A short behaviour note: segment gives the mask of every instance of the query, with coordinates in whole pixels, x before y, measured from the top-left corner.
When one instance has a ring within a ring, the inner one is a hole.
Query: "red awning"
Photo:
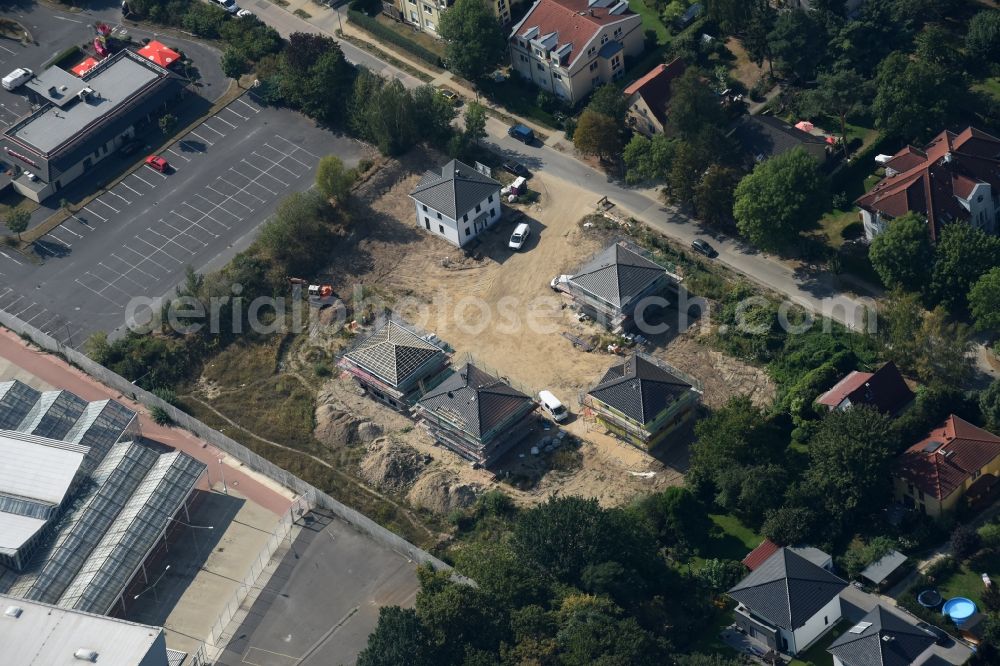
[[[98,60],[88,56],[86,59],[75,66],[71,68],[71,72],[77,76],[80,77],[84,76],[88,71],[98,64]]]
[[[170,66],[180,58],[180,54],[157,41],[153,40],[137,52],[138,54],[165,68]]]

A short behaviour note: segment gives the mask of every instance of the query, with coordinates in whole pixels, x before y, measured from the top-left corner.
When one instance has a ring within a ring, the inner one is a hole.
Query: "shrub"
[[[319,377],[328,377],[332,375],[332,371],[328,364],[322,361],[318,361],[314,366],[314,373]]]
[[[172,423],[172,419],[166,410],[158,406],[153,406],[150,411],[150,415],[154,422],[159,425],[164,426],[170,425]]]
[[[1000,548],[1000,524],[994,523],[989,523],[979,528],[978,533],[983,546],[989,548]]]
[[[965,525],[959,525],[952,533],[950,543],[952,551],[956,559],[963,560],[968,558],[980,548],[981,544],[981,540],[979,534],[969,526]]]
[[[177,406],[178,400],[176,393],[173,389],[166,387],[157,387],[152,389],[151,393],[170,405]]]

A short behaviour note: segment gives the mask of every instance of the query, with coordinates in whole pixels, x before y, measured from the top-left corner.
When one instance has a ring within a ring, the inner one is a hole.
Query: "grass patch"
[[[938,583],[938,589],[944,599],[948,599],[958,596],[969,598],[974,601],[979,609],[983,611],[982,594],[985,589],[981,576],[985,571],[994,581],[1000,579],[1000,552],[988,552],[984,557],[976,556],[969,562],[964,563],[955,571]]]
[[[757,547],[762,540],[761,536],[746,526],[736,517],[726,514],[710,514],[710,518],[719,531],[719,534],[713,536],[703,550],[703,559],[728,559],[740,561],[746,556],[749,551]]]
[[[293,10],[293,14],[302,19],[306,20],[312,17],[312,15],[300,8]]]
[[[834,248],[839,248],[843,243],[845,239],[843,232],[851,225],[858,222],[860,218],[857,209],[845,210],[835,210],[828,212],[818,221],[823,235],[825,236],[827,244]]]
[[[985,93],[991,96],[996,100],[1000,100],[1000,77],[993,77],[982,80],[970,86],[972,90],[978,92]]]
[[[0,233],[4,233],[8,231],[2,222],[12,210],[17,209],[25,210],[30,213],[35,211],[39,206],[39,204],[19,194],[12,187],[6,189],[0,196]]]
[[[399,47],[420,59],[429,66],[440,71],[441,58],[438,53],[427,48],[415,40],[412,32],[402,33],[361,12],[354,10],[348,10],[348,20],[353,24],[370,33],[379,40]]]
[[[645,0],[631,0],[628,7],[641,16],[643,29],[645,31],[653,31],[656,35],[657,44],[662,45],[669,43],[670,39],[670,32],[663,23],[657,10]]]
[[[337,37],[346,41],[357,47],[367,51],[377,56],[382,60],[414,77],[418,78],[425,83],[429,83],[433,81],[434,77],[421,70],[418,69],[388,53],[367,41],[355,37],[338,30]]]
[[[313,393],[297,377],[286,375],[265,378],[253,384],[242,385],[239,389],[224,392],[210,401],[213,406],[239,425],[264,438],[304,451],[314,452],[318,450],[318,444],[313,437],[315,402]]]
[[[205,365],[203,376],[205,380],[233,390],[257,382],[274,374],[277,368],[278,340],[265,344],[258,344],[238,342],[231,345]]]
[[[74,64],[82,57],[82,53],[79,47],[75,45],[65,49],[57,54],[43,65],[43,69],[47,69],[53,66],[58,66],[65,69]]]

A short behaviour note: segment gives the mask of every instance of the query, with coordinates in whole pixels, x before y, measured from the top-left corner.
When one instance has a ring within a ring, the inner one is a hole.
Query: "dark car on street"
[[[691,248],[707,257],[712,258],[718,255],[718,252],[707,242],[701,239],[695,239],[691,244]]]
[[[502,164],[502,168],[509,173],[516,176],[523,177],[526,179],[530,179],[532,175],[530,171],[521,163],[514,161],[507,161]]]

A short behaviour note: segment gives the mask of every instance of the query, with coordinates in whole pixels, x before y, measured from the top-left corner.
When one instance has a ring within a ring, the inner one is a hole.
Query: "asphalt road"
[[[215,663],[221,666],[328,666],[355,663],[358,653],[366,646],[368,636],[376,626],[380,607],[394,605],[412,607],[419,586],[414,563],[338,520],[312,514],[317,522],[303,530],[251,609],[243,625],[233,633],[234,637]]]
[[[355,166],[364,152],[360,142],[322,130],[296,112],[259,106],[248,93],[188,133],[163,155],[173,166],[166,175],[145,167],[136,170],[35,244],[44,261],[36,266],[9,252],[0,256],[0,307],[77,348],[91,332],[122,330],[128,305],[169,294],[183,280],[187,265],[200,272],[219,267],[251,242],[261,224],[272,214],[281,198],[292,192],[309,189],[320,156],[336,153],[349,166]]]

